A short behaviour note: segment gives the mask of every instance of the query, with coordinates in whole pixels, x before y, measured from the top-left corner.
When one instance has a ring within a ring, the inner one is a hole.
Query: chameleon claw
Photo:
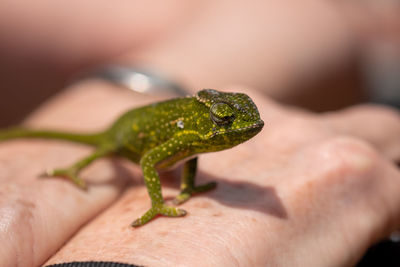
[[[37,176],[40,178],[48,178],[50,175],[49,176],[47,172],[42,172],[44,173],[41,173]]]
[[[55,174],[55,170],[53,169],[48,169],[40,174],[39,175],[40,178],[48,178],[54,176],[58,176]]]
[[[171,217],[181,217],[186,215],[187,213],[185,210],[176,208],[175,207],[171,207],[163,204],[163,205],[158,206],[154,206],[147,211],[144,215],[137,219],[133,222],[131,224],[132,227],[137,227],[141,226],[145,224],[154,218],[158,215],[161,215]]]
[[[72,170],[66,169],[49,169],[39,175],[40,178],[45,178],[57,176],[58,177],[62,177],[67,179],[71,181],[77,186],[82,189],[85,190],[87,189],[86,183],[83,179],[79,178],[77,174]]]

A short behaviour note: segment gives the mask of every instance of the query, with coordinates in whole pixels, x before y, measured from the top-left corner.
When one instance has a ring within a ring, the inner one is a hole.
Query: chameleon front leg
[[[91,163],[95,160],[106,155],[112,151],[104,149],[99,149],[95,151],[95,152],[88,156],[80,160],[71,166],[67,168],[63,169],[51,169],[42,174],[41,177],[57,176],[66,178],[70,180],[76,185],[81,188],[84,189],[86,188],[86,184],[84,180],[81,179],[78,175],[80,171]]]
[[[170,206],[165,205],[162,195],[160,179],[158,173],[156,169],[156,164],[164,160],[178,152],[177,146],[176,145],[178,141],[176,139],[172,139],[161,145],[154,148],[148,152],[141,158],[140,163],[143,172],[145,184],[147,188],[149,195],[151,199],[151,208],[142,216],[134,221],[130,226],[137,227],[143,225],[158,215],[162,215],[172,217],[178,217],[186,215],[188,213],[185,210]]]
[[[197,157],[192,159],[191,159],[184,164],[182,174],[181,183],[181,187],[180,185],[181,190],[180,194],[172,202],[177,205],[181,204],[188,200],[193,194],[208,191],[215,188],[217,183],[211,182],[203,185],[195,186],[195,178],[197,167]]]

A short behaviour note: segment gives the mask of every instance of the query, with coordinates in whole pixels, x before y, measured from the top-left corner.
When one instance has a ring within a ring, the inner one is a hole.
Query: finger
[[[14,140],[0,144],[0,243],[5,245],[0,247],[0,266],[39,266],[76,232],[82,225],[111,204],[119,196],[126,186],[128,179],[136,178],[140,181],[139,168],[134,168],[129,172],[120,165],[116,165],[108,160],[102,159],[85,169],[82,174],[82,178],[88,182],[88,190],[84,191],[65,180],[57,178],[41,179],[37,176],[48,168],[66,167],[83,157],[87,156],[91,152],[91,148],[75,144],[41,140]],[[121,112],[139,102],[138,98],[149,102],[150,98],[140,97],[129,92],[123,92],[100,83],[94,83],[90,86],[90,81],[65,92],[45,105],[29,119],[29,124],[36,127],[41,127],[73,130],[81,132],[103,129]]]
[[[188,266],[201,262],[203,266],[265,266],[269,259],[265,256],[265,252],[274,239],[269,233],[275,231],[267,228],[266,217],[271,216],[279,223],[285,219],[285,213],[281,214],[282,204],[272,189],[264,191],[259,187],[244,183],[234,184],[228,181],[219,179],[220,190],[200,195],[183,204],[189,213],[183,218],[158,217],[140,228],[132,228],[129,223],[148,209],[150,205],[148,196],[144,187],[134,187],[129,190],[109,209],[96,218],[76,235],[52,257],[45,264],[54,264],[63,262],[86,261],[94,258],[99,261],[114,261],[135,264],[139,266]],[[171,199],[179,193],[178,189],[163,188],[164,197]],[[243,208],[240,202],[250,198],[247,208]],[[230,253],[226,248],[227,246],[238,253]],[[256,192],[260,195],[254,197],[251,194]],[[241,196],[236,200],[235,192]],[[267,209],[272,215],[263,213]],[[279,206],[278,210],[275,209],[275,204]],[[202,253],[193,253],[200,250]],[[258,244],[255,248],[254,243]]]
[[[303,230],[303,235],[300,235],[301,241],[307,244],[307,240],[312,240],[312,244],[325,244],[320,253],[339,253],[336,258],[343,261],[347,260],[347,264],[337,264],[337,266],[353,266],[369,246],[385,237],[399,225],[400,206],[400,197],[398,190],[400,183],[400,174],[398,169],[367,143],[355,138],[343,137],[333,137],[320,142],[315,142],[311,147],[299,152],[303,152],[302,159],[292,162],[292,169],[304,177],[302,179],[290,181],[282,191],[289,190],[285,202],[288,206],[288,212],[296,222]],[[299,165],[296,169],[293,165]]]
[[[372,105],[363,105],[361,106],[353,107],[339,112],[331,113],[325,115],[324,123],[333,128],[335,132],[343,134],[350,135],[361,138],[370,143],[374,146],[387,157],[392,160],[399,161],[400,159],[400,114],[397,110],[382,106]]]
[[[78,147],[65,144],[47,144],[40,142],[13,141],[7,144],[0,144],[1,183],[0,190],[0,243],[5,245],[0,247],[0,266],[39,266],[76,232],[82,225],[108,206],[119,196],[124,189],[130,176],[126,170],[120,166],[113,164],[105,160],[101,160],[82,174],[88,183],[88,190],[81,190],[70,182],[63,179],[52,177],[40,179],[37,175],[43,170],[44,166],[60,166],[75,160],[78,155],[86,154],[88,149]]]

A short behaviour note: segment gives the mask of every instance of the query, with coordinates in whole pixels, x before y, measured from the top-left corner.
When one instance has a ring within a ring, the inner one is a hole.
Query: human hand
[[[2,247],[0,252],[2,263],[26,265],[38,265],[65,244],[47,263],[88,260],[108,260],[155,266],[162,265],[228,265],[237,264],[243,266],[265,265],[334,266],[352,265],[358,260],[367,247],[400,225],[399,171],[392,162],[400,159],[400,145],[398,139],[400,128],[399,114],[388,109],[376,107],[363,107],[322,115],[313,114],[281,106],[250,90],[266,124],[264,130],[250,141],[233,149],[201,156],[197,183],[215,179],[219,184],[215,191],[195,196],[182,206],[190,213],[184,218],[158,218],[141,228],[133,229],[128,224],[149,207],[149,200],[138,169],[129,164],[110,163],[103,160],[88,169],[84,174],[90,185],[88,193],[61,179],[39,179],[35,176],[50,165],[66,165],[89,151],[81,146],[43,141],[14,141],[1,144],[0,157],[2,164],[2,200],[0,208],[1,242],[10,246]],[[103,126],[125,108],[155,100],[112,89],[100,84],[85,83],[65,93],[40,109],[29,121],[31,125],[88,130]],[[178,173],[171,173],[163,177],[163,195],[170,199],[178,193]],[[373,128],[365,123],[365,117],[374,121]],[[133,177],[134,182],[126,190],[128,177]],[[244,88],[228,88],[237,92]]]

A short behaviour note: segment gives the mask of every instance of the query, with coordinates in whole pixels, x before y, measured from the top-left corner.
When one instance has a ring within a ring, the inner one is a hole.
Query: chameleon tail
[[[35,130],[23,128],[8,128],[10,129],[0,130],[0,142],[11,139],[22,138],[34,138],[53,139],[64,140],[86,144],[96,146],[101,145],[104,134],[103,133],[91,134],[83,134],[67,133],[55,131],[47,130]]]

